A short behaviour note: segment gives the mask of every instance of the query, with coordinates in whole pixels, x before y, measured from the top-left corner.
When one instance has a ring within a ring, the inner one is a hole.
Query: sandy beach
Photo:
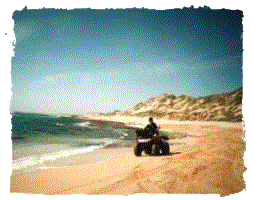
[[[171,145],[170,156],[150,156],[134,157],[132,148],[100,149],[85,154],[79,155],[80,163],[72,165],[70,160],[65,159],[66,167],[47,168],[29,172],[17,173],[13,172],[11,179],[11,184],[10,189],[11,193],[29,193],[53,195],[62,194],[109,194],[128,195],[138,193],[144,193],[155,194],[159,193],[204,194],[218,194],[225,196],[242,191],[245,187],[245,183],[243,179],[243,174],[246,170],[243,159],[245,148],[243,125],[239,123],[215,122],[179,122],[160,120],[155,120],[164,131],[179,132],[186,133],[187,137],[180,139],[175,139],[168,142],[177,143],[179,145]],[[146,123],[145,119],[117,119],[108,117],[107,119],[112,121],[121,122],[138,127],[142,127]],[[94,117],[93,120],[99,120],[99,117]],[[65,162],[59,160],[56,162]]]

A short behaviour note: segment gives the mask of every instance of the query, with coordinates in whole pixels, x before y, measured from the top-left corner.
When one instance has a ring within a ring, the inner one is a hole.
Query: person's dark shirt
[[[157,134],[157,128],[158,128],[156,124],[154,123],[150,124],[148,124],[145,128],[145,132],[146,130],[149,135],[149,136],[153,136],[156,132]]]

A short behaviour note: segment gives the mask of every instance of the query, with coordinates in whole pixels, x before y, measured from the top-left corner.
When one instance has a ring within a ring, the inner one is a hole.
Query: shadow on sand
[[[183,153],[181,152],[172,152],[170,153],[168,154],[170,155],[161,155],[163,154],[157,155],[153,154],[149,155],[145,154],[146,155],[142,155],[142,157],[151,157],[149,156],[155,157],[164,156],[165,157],[172,156]]]
[[[183,152],[173,152],[168,155],[169,156],[173,156],[177,154],[181,154]]]

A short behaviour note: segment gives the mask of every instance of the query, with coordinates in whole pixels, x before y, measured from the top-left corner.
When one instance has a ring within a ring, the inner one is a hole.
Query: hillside
[[[242,121],[242,99],[243,89],[242,87],[234,91],[227,93],[212,95],[204,97],[200,97],[196,98],[184,95],[176,97],[175,95],[163,94],[157,97],[152,98],[147,101],[143,103],[138,104],[132,108],[124,112],[118,111],[119,110],[103,115],[113,116],[117,115],[138,116],[143,117],[148,116],[152,116],[157,118],[161,118],[173,120],[193,120],[216,121]]]

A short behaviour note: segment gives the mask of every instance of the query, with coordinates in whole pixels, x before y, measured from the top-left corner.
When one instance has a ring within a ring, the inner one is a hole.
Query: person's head
[[[149,123],[152,124],[153,122],[153,118],[151,116],[149,119]]]

